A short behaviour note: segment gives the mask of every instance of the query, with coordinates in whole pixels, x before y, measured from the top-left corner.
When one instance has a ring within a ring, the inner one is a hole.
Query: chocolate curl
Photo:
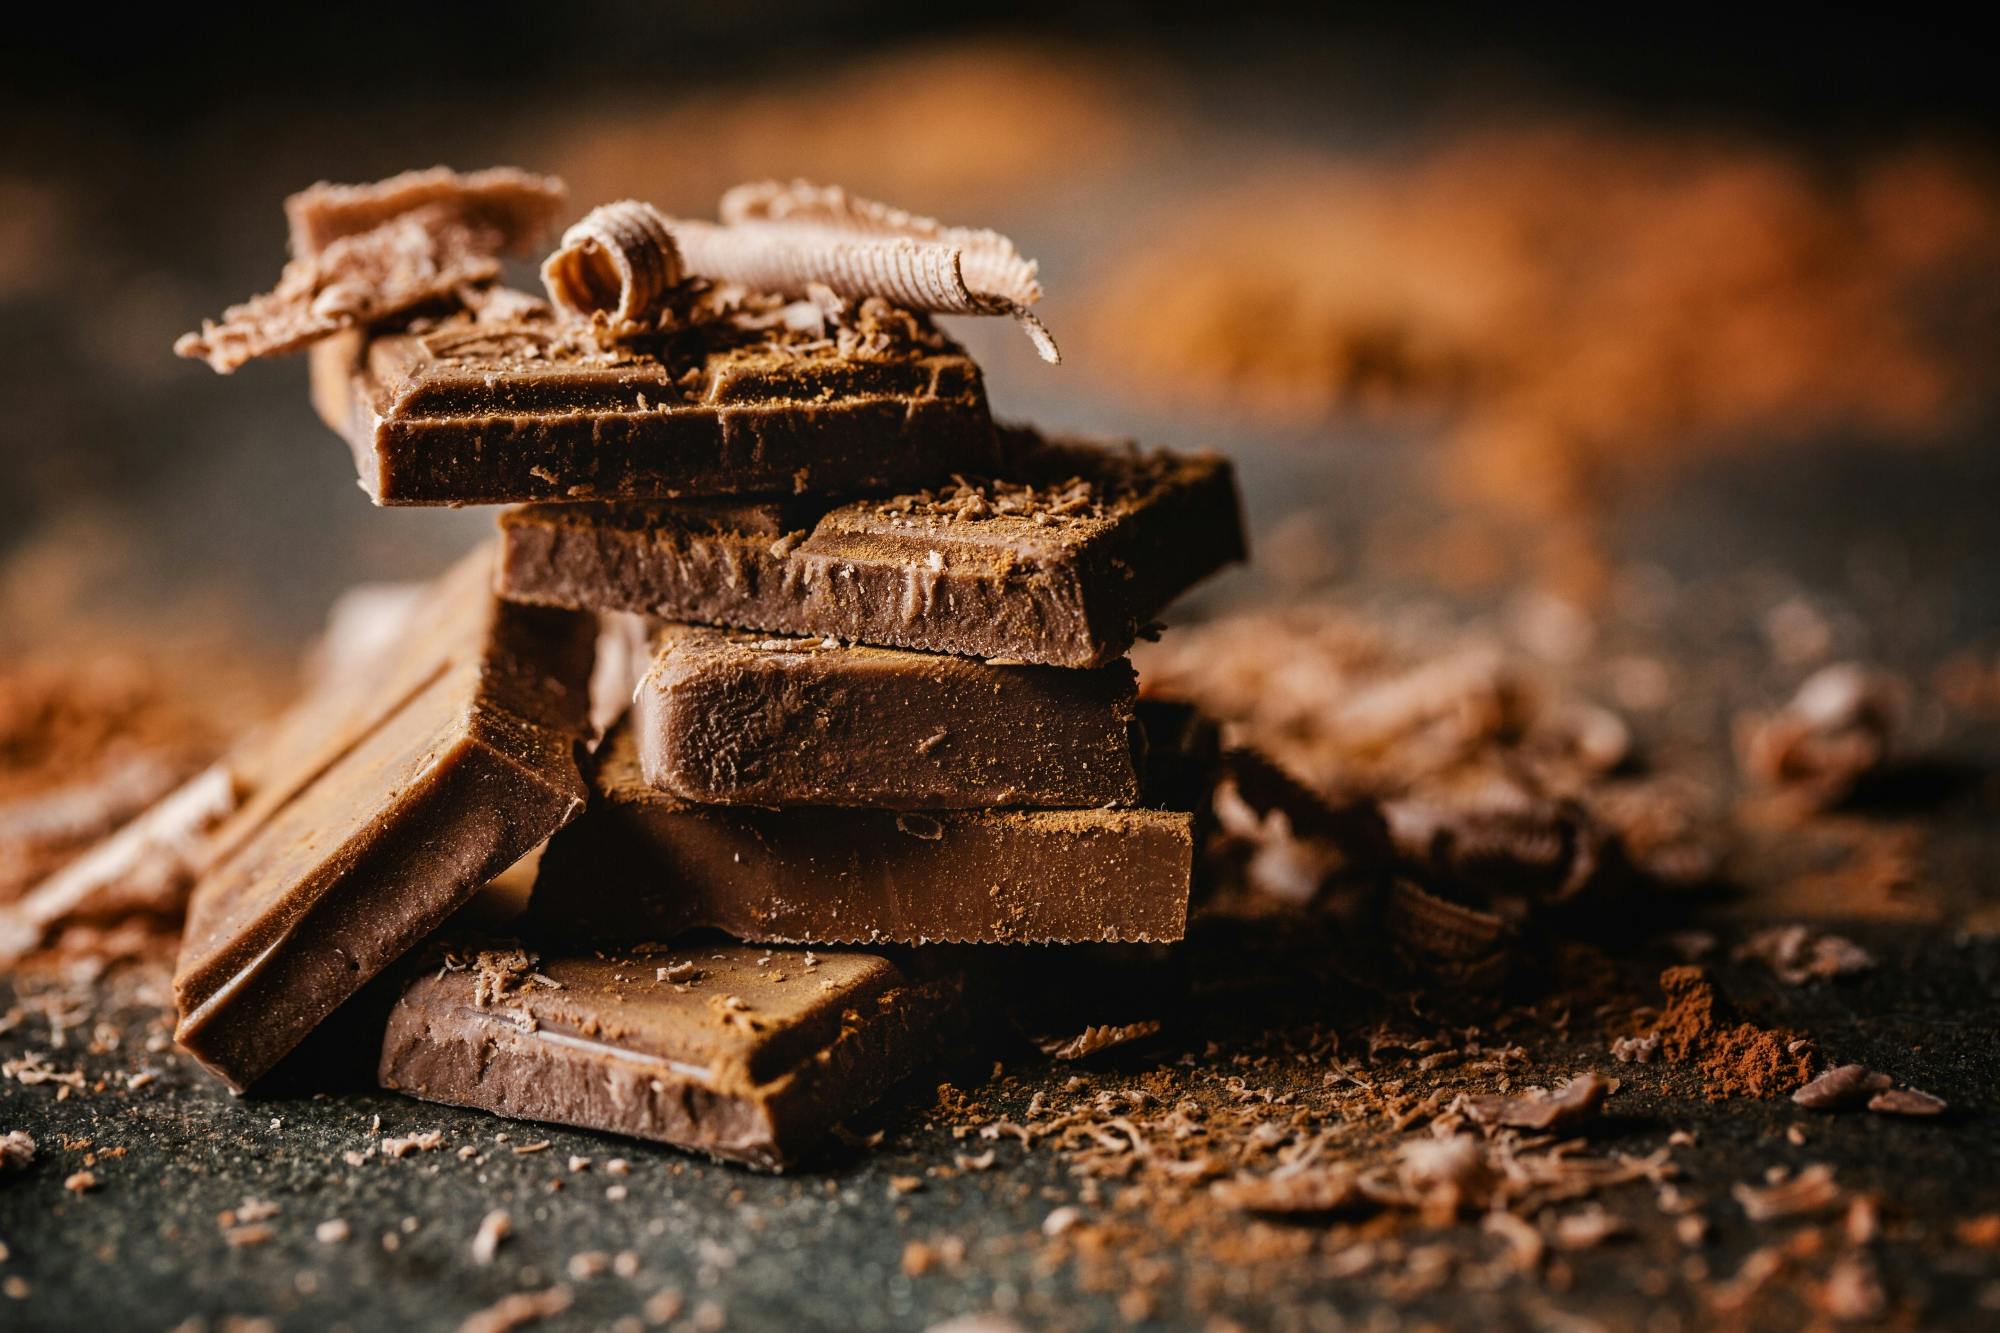
[[[604,316],[615,331],[641,330],[651,324],[671,292],[684,278],[681,253],[667,219],[649,204],[627,200],[599,206],[564,233],[560,247],[542,266],[542,280],[554,306],[565,315],[588,322]]]
[[[944,314],[1007,315],[1019,322],[1045,361],[1058,364],[1061,355],[1047,328],[1027,309],[1042,297],[1035,262],[1022,257],[1012,241],[994,231],[956,228],[830,187],[770,182],[740,186],[725,194],[721,206],[722,225],[675,221],[673,227],[689,272],[777,295],[804,297],[815,283],[850,301],[879,297],[908,309]]]
[[[249,360],[289,353],[345,329],[367,326],[433,302],[457,299],[461,291],[494,281],[500,274],[499,255],[533,248],[553,223],[567,192],[560,181],[505,169],[462,176],[439,167],[364,186],[314,185],[286,202],[294,254],[273,290],[235,306],[174,343],[177,355],[205,360],[217,373],[229,374]]]

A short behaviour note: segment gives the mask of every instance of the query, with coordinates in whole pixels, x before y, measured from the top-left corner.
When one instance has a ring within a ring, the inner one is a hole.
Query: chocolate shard
[[[381,1085],[424,1099],[663,1142],[691,1151],[776,1171],[794,1163],[838,1122],[864,1108],[934,1051],[962,1013],[961,985],[948,971],[918,976],[880,955],[846,951],[787,951],[705,943],[685,948],[644,947],[540,957],[535,967],[542,981],[509,989],[489,983],[477,967],[449,962],[412,980],[392,1010],[382,1043]]]
[[[313,349],[314,405],[354,451],[363,489],[380,505],[461,505],[545,500],[648,499],[817,490],[848,493],[922,484],[993,462],[993,433],[979,370],[954,343],[924,328],[868,357],[846,355],[823,336],[802,339],[782,327],[714,321],[610,349],[574,336],[536,299],[510,293],[514,299],[370,339],[336,338]]]
[[[644,780],[631,727],[621,725],[598,752],[591,811],[551,844],[544,856],[528,917],[548,934],[583,940],[665,939],[691,927],[712,926],[747,942],[845,944],[1157,942],[1179,940],[1184,932],[1192,866],[1192,815],[1153,808],[907,811],[800,807],[782,810],[690,804],[661,792]]]
[[[627,610],[671,619],[1069,667],[1098,667],[1116,661],[1174,597],[1245,554],[1237,491],[1229,462],[1211,454],[1180,455],[1052,438],[1013,428],[1001,432],[999,474],[972,474],[938,490],[845,504],[689,505],[536,505],[503,515],[502,595],[537,604]]]
[[[248,795],[212,838],[192,897],[175,981],[179,1042],[236,1090],[248,1087],[371,978],[408,951],[483,885],[581,811],[586,794],[575,756],[584,728],[593,626],[589,618],[501,604],[489,592],[492,552],[483,549],[442,579],[412,631],[368,666],[333,679],[227,762]]]
[[[839,644],[833,641],[674,625],[659,632],[657,657],[634,697],[633,728],[646,781],[687,802],[779,806],[868,806],[918,810],[1007,806],[1077,807],[1131,804],[1139,795],[1130,737],[1137,679],[1126,661],[1084,672],[1031,665],[993,665],[955,656]]]

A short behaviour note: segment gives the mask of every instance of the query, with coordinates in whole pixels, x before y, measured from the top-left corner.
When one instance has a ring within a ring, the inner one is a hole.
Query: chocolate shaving
[[[1473,985],[1496,982],[1505,971],[1512,932],[1498,915],[1439,897],[1406,878],[1397,878],[1390,887],[1384,918],[1391,938],[1432,971]]]
[[[1850,662],[1825,667],[1806,680],[1789,703],[1772,715],[1739,719],[1736,738],[1740,761],[1747,775],[1767,785],[1784,788],[1821,809],[1835,804],[1848,795],[1859,780],[1880,769],[1888,757],[1894,735],[1906,710],[1907,688],[1897,677]]]
[[[559,1285],[535,1292],[516,1292],[473,1314],[460,1324],[458,1333],[508,1333],[521,1326],[557,1316],[568,1310],[573,1300],[572,1292],[568,1287]]]
[[[421,184],[400,177],[367,187],[317,186],[288,202],[295,254],[273,290],[226,310],[220,321],[205,321],[199,333],[186,334],[174,344],[177,355],[205,360],[217,373],[230,373],[249,360],[293,352],[345,328],[364,327],[421,306],[454,299],[461,289],[489,284],[500,276],[499,256],[532,246],[546,229],[564,197],[560,182],[510,173],[503,185],[448,173],[422,173]]]
[[[1791,1098],[1797,1105],[1816,1110],[1841,1110],[1857,1106],[1870,1095],[1891,1088],[1893,1080],[1889,1076],[1870,1070],[1859,1064],[1847,1064],[1830,1069],[1795,1091]]]
[[[1926,1117],[1940,1115],[1948,1108],[1944,1100],[1927,1093],[1913,1089],[1898,1089],[1878,1093],[1869,1099],[1867,1106],[1870,1111],[1883,1114]]]
[[[1089,1025],[1078,1035],[1069,1038],[1045,1037],[1036,1039],[1035,1046],[1053,1059],[1067,1061],[1081,1060],[1113,1048],[1156,1035],[1163,1029],[1159,1020],[1145,1020],[1121,1025]]]
[[[237,795],[228,772],[220,764],[201,773],[25,895],[19,902],[0,909],[0,962],[8,962],[39,946],[58,927],[66,923],[143,910],[161,916],[173,916],[184,908],[203,834],[236,807]]]
[[[1762,1222],[1823,1213],[1839,1205],[1844,1197],[1835,1183],[1833,1169],[1825,1164],[1815,1164],[1804,1169],[1791,1179],[1763,1187],[1740,1184],[1732,1186],[1732,1193],[1751,1222]]]
[[[1320,1214],[1345,1210],[1362,1201],[1357,1174],[1345,1166],[1313,1166],[1297,1170],[1281,1170],[1264,1177],[1244,1177],[1218,1183],[1211,1188],[1210,1195],[1220,1205],[1245,1212],[1279,1214]]]
[[[801,182],[748,184],[729,191],[721,201],[722,224],[675,221],[673,232],[690,273],[764,292],[808,299],[816,286],[851,301],[877,296],[904,308],[932,313],[1011,316],[1022,326],[1044,361],[1059,363],[1061,355],[1046,327],[1027,309],[1041,298],[1035,263],[1022,257],[1012,241],[992,231],[953,227],[830,187]]]
[[[33,1162],[37,1147],[35,1139],[27,1131],[13,1130],[0,1136],[0,1171],[11,1169],[24,1169]]]
[[[475,215],[508,238],[506,248],[511,254],[525,251],[548,233],[567,200],[567,188],[561,180],[506,167],[463,173],[438,167],[405,172],[364,186],[320,182],[289,197],[284,203],[292,255],[296,258],[314,257],[340,238],[370,231],[395,217],[441,203],[465,215]]]
[[[655,323],[666,298],[684,279],[681,255],[667,219],[649,204],[628,199],[596,208],[564,233],[560,246],[545,262],[540,273],[554,307],[574,320],[603,321],[613,336],[646,330]]]
[[[1487,1096],[1468,1099],[1465,1109],[1470,1118],[1483,1126],[1519,1128],[1540,1131],[1568,1128],[1594,1117],[1611,1088],[1609,1081],[1593,1073],[1584,1073],[1552,1093],[1535,1088],[1514,1096]]]
[[[1877,964],[1873,956],[1849,939],[1802,925],[1768,927],[1753,934],[1733,952],[1736,961],[1758,961],[1787,985],[1802,985],[1814,979],[1831,979],[1871,969]]]

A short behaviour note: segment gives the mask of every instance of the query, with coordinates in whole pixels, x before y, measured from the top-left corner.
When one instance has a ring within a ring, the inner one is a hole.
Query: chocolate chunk
[[[1002,431],[1003,480],[964,480],[936,491],[837,505],[537,505],[503,515],[503,595],[532,603],[635,611],[671,619],[1073,667],[1103,666],[1122,656],[1145,626],[1186,587],[1245,555],[1234,476],[1227,460],[1042,438],[1029,430]]]
[[[779,943],[1041,943],[1173,941],[1183,937],[1192,864],[1192,815],[1161,809],[903,811],[801,807],[781,810],[688,804],[645,783],[630,726],[620,726],[599,751],[591,810],[548,847],[528,914],[548,932],[588,940],[664,939],[690,927],[713,926],[743,940]]]
[[[828,805],[921,809],[1130,804],[1139,796],[1129,731],[1137,683],[1128,662],[1082,672],[1032,665],[992,665],[954,656],[673,625],[661,631],[657,657],[634,698],[634,731],[646,781],[688,802],[777,806]]]
[[[366,982],[423,938],[483,885],[578,813],[586,795],[574,755],[584,730],[592,625],[590,618],[501,604],[488,591],[492,552],[480,551],[443,579],[410,634],[371,665],[331,680],[228,762],[250,795],[219,831],[192,897],[175,983],[181,1018],[176,1039],[239,1091],[257,1079]]]
[[[540,302],[524,297],[506,311],[457,314],[412,331],[331,339],[312,349],[313,395],[319,413],[353,448],[363,488],[380,505],[462,505],[540,500],[647,499],[770,492],[853,492],[918,484],[992,464],[992,429],[979,370],[957,346],[933,332],[874,356],[846,356],[827,340],[789,342],[784,331],[707,325],[616,348],[598,347],[559,325]]]
[[[420,1098],[665,1142],[689,1150],[769,1169],[787,1167],[842,1119],[866,1107],[934,1049],[959,1011],[960,987],[951,976],[914,977],[887,958],[867,953],[780,951],[706,943],[676,950],[653,947],[540,958],[537,981],[498,994],[475,967],[448,964],[411,982],[390,1014],[379,1068],[381,1085]]]

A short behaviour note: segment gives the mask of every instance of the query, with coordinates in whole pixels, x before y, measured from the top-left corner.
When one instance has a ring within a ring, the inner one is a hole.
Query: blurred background
[[[1245,3],[1182,21],[1155,5],[1013,5],[1003,14],[930,5],[778,2],[745,7],[581,2],[560,7],[363,5],[32,20],[0,97],[8,144],[0,161],[0,440],[0,650],[20,655],[117,640],[193,664],[288,657],[350,582],[427,575],[491,525],[490,511],[375,510],[355,487],[348,452],[309,412],[302,363],[259,363],[226,380],[170,354],[175,335],[274,281],[284,258],[282,196],[316,180],[365,181],[414,166],[515,164],[567,178],[576,210],[629,195],[700,217],[732,182],[809,175],[958,223],[999,227],[1040,260],[1064,366],[1044,368],[1005,321],[960,323],[1003,415],[1177,446],[1215,445],[1238,458],[1259,546],[1257,567],[1210,586],[1182,615],[1240,603],[1321,601],[1481,626],[1556,667],[1590,662],[1623,707],[1666,709],[1691,645],[1751,644],[1766,677],[1844,653],[1901,654],[1926,669],[1999,669],[2000,569],[1992,536],[2000,457],[1990,446],[2000,281],[1999,107],[1977,46],[1923,15],[1786,19],[1692,11],[1531,24],[1470,6],[1353,6],[1307,16]]]

